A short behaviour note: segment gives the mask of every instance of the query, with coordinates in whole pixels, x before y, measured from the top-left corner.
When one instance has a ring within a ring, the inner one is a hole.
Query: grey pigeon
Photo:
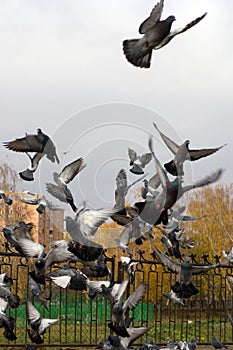
[[[175,16],[170,16],[164,20],[160,20],[162,14],[164,1],[160,0],[155,6],[152,10],[150,16],[140,25],[139,29],[139,33],[145,35],[140,39],[123,40],[123,50],[126,57],[128,61],[132,64],[137,67],[144,68],[148,68],[150,67],[152,52],[153,49],[157,50],[161,48],[167,44],[177,35],[184,32],[192,27],[201,21],[206,15],[206,13],[192,21],[182,28],[171,31],[171,27],[174,20],[175,22]]]
[[[36,209],[39,214],[43,214],[47,206],[50,210],[57,210],[61,209],[59,207],[55,205],[44,196],[40,197],[35,196],[34,194],[30,194],[30,195],[27,199],[23,198],[20,199],[23,203],[31,205],[37,205],[37,207]]]
[[[15,319],[11,316],[6,315],[6,313],[5,312],[8,306],[8,301],[4,298],[0,297],[0,328],[2,327],[4,328],[4,332],[3,334],[7,340],[13,341],[17,339],[17,337],[14,332],[15,324]]]
[[[71,207],[74,212],[76,212],[77,208],[74,202],[73,196],[67,185],[69,183],[73,180],[76,175],[80,173],[80,171],[84,169],[86,165],[82,157],[81,156],[80,158],[65,166],[59,174],[55,172],[53,173],[53,177],[56,184],[47,183],[46,186],[47,191],[53,196],[62,202],[68,203]]]
[[[57,285],[62,288],[67,288],[71,290],[86,290],[87,286],[87,276],[79,270],[74,271],[70,268],[71,269],[65,268],[67,269],[62,269],[56,270],[46,275],[48,277]]]
[[[216,349],[225,349],[229,347],[225,345],[218,341],[215,336],[212,336],[212,338],[211,345]]]
[[[34,181],[34,175],[33,175],[37,169],[40,161],[43,157],[46,154],[39,152],[35,153],[33,157],[26,152],[26,153],[30,160],[30,164],[27,169],[19,173],[20,176],[23,180],[28,181]]]
[[[195,338],[191,339],[191,340],[188,344],[188,346],[189,350],[195,350],[197,345],[197,338]]]
[[[142,298],[145,292],[146,288],[145,284],[144,283],[135,289],[135,290],[128,298],[123,305],[123,295],[120,297],[118,301],[113,304],[111,315],[111,320],[108,324],[108,325],[112,331],[113,331],[118,335],[124,337],[130,337],[130,335],[127,331],[125,323],[126,319],[126,313],[130,310],[134,310],[137,305]]]
[[[82,233],[78,224],[74,219],[68,216],[66,218],[65,216],[66,225],[66,229],[72,239],[69,243],[68,250],[73,253],[76,257],[82,261],[88,262],[97,260],[101,255],[103,252],[103,246],[92,241]]]
[[[128,350],[128,349],[134,341],[140,337],[144,334],[149,331],[149,328],[145,327],[140,327],[136,328],[130,327],[131,328],[127,328],[127,332],[129,335],[130,336],[126,338],[118,336],[110,335],[107,338],[107,339],[113,347],[116,350]]]
[[[0,188],[0,199],[3,199],[4,203],[8,205],[11,205],[12,203],[12,199],[7,196],[4,192],[4,190],[3,192]]]
[[[165,169],[171,174],[175,176],[182,175],[183,175],[183,164],[185,160],[195,161],[204,157],[206,157],[212,154],[213,154],[223,148],[225,145],[218,147],[214,148],[202,149],[189,149],[189,142],[188,140],[184,142],[185,143],[179,146],[178,144],[177,144],[167,136],[161,132],[155,123],[153,123],[153,124],[155,128],[159,133],[164,142],[168,148],[174,155],[174,159],[164,165]]]
[[[59,159],[57,155],[55,146],[49,136],[43,133],[41,129],[37,129],[37,134],[30,135],[26,134],[25,137],[17,139],[13,141],[8,142],[4,142],[4,146],[8,149],[17,152],[24,152],[22,153],[35,152],[44,153],[50,161],[59,163]]]
[[[59,321],[59,319],[53,319],[41,318],[41,316],[39,312],[35,307],[29,300],[27,303],[26,313],[27,315],[27,320],[30,327],[31,328],[27,330],[30,338],[33,343],[39,344],[43,343],[43,340],[41,336],[45,333],[48,328]]]
[[[184,262],[180,263],[172,259],[165,254],[160,251],[154,244],[152,240],[149,240],[154,250],[155,255],[163,265],[167,266],[173,272],[179,274],[179,280],[171,288],[177,295],[178,297],[183,298],[189,298],[193,295],[197,294],[198,291],[192,282],[192,275],[201,273],[220,266],[220,264],[204,265],[194,265],[189,262],[190,258],[188,256]]]
[[[147,164],[151,161],[152,157],[151,153],[145,153],[140,156],[132,149],[128,148],[128,153],[130,161],[130,167],[131,165],[130,172],[132,172],[134,174],[139,175],[144,174],[144,170],[143,170]]]

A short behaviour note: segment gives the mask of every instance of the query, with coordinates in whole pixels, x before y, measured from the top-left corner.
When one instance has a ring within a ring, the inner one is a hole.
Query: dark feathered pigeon
[[[12,203],[12,199],[5,195],[7,194],[3,193],[5,192],[0,189],[0,199],[4,199],[3,200],[7,205],[11,205]]]
[[[140,39],[123,40],[123,50],[126,57],[129,62],[135,66],[142,68],[148,68],[150,67],[152,52],[153,49],[157,50],[163,47],[169,42],[177,35],[184,32],[192,27],[201,21],[206,15],[206,13],[192,21],[182,28],[171,31],[171,27],[174,20],[175,22],[175,16],[170,16],[164,20],[160,20],[162,14],[164,1],[160,0],[155,6],[152,11],[149,17],[140,25],[139,29],[139,33],[145,35]]]
[[[211,345],[216,349],[225,349],[229,347],[225,345],[218,341],[217,340],[215,336],[212,336],[212,338]]]
[[[195,161],[204,157],[206,157],[216,152],[225,146],[225,145],[219,147],[206,149],[189,149],[189,141],[185,141],[184,144],[180,145],[180,146],[160,131],[156,124],[154,122],[153,124],[154,126],[159,133],[164,142],[168,148],[174,155],[174,159],[164,165],[165,169],[171,174],[175,176],[182,175],[183,175],[183,164],[185,160]]]
[[[195,338],[191,339],[191,340],[188,344],[188,346],[189,350],[195,350],[196,348],[197,342],[197,338]]]
[[[30,327],[31,328],[27,330],[30,338],[33,343],[39,344],[43,343],[43,339],[41,337],[46,331],[48,328],[59,321],[59,319],[51,319],[41,318],[41,317],[39,312],[30,301],[28,301],[26,310],[27,316],[27,320]]]
[[[4,142],[4,146],[10,150],[17,152],[24,152],[22,153],[35,152],[44,153],[50,161],[55,162],[55,159],[59,164],[59,159],[56,153],[56,149],[55,146],[49,136],[43,133],[41,129],[37,129],[37,134],[33,135],[30,135],[26,134],[25,137],[8,142]]]
[[[68,189],[67,184],[71,182],[78,173],[85,168],[86,164],[84,162],[83,158],[80,157],[80,158],[65,166],[59,174],[55,172],[53,173],[53,177],[56,184],[47,183],[46,186],[47,191],[53,196],[62,202],[68,203],[71,207],[74,212],[76,212],[77,208],[75,204],[74,205],[74,200],[71,191]]]

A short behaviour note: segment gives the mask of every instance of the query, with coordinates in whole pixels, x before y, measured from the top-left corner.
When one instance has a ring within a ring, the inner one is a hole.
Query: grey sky
[[[178,36],[163,49],[153,52],[152,64],[149,70],[135,68],[127,62],[122,51],[122,41],[127,38],[138,38],[138,26],[148,16],[156,1],[148,0],[103,0],[99,1],[69,0],[27,0],[1,0],[0,5],[1,78],[0,91],[1,100],[0,111],[2,123],[1,142],[23,136],[25,132],[32,133],[39,127],[50,135],[56,137],[64,122],[69,124],[70,117],[91,107],[114,102],[140,106],[156,112],[162,116],[160,128],[171,136],[179,136],[176,141],[190,139],[192,148],[218,146],[225,143],[229,144],[221,152],[193,166],[193,170],[197,179],[220,167],[226,169],[222,181],[226,183],[232,182],[232,120],[233,102],[232,98],[233,84],[233,32],[231,28],[232,23],[233,3],[228,0],[165,0],[163,19],[173,13],[176,17],[173,28],[182,26],[207,11],[207,17],[197,25],[182,35]],[[7,160],[14,164],[18,172],[28,164],[27,158],[1,148],[2,159]],[[119,117],[119,121],[143,126],[145,117],[137,113]],[[89,120],[88,129],[103,121],[106,117],[91,112],[88,116]],[[82,154],[85,158],[89,151],[88,142],[78,155],[71,153],[67,158],[67,162]],[[75,125],[77,137],[85,124],[82,117],[76,119]],[[137,133],[129,131],[131,142],[135,134],[135,143],[143,144],[143,140],[137,141]],[[56,140],[59,152],[65,151],[61,140]],[[36,189],[36,184],[24,184],[24,188]],[[115,144],[110,141],[106,149],[115,149]],[[43,167],[54,168],[43,159]],[[110,122],[118,121],[118,116],[109,117]],[[165,160],[161,154],[157,156],[163,161],[168,160],[169,152]],[[106,140],[106,135],[102,129],[100,135]],[[125,156],[129,145],[125,142]],[[147,121],[153,121],[153,116],[149,116]],[[85,177],[90,176],[87,167]],[[143,145],[147,148],[147,138]],[[93,143],[98,134],[96,130]],[[118,156],[122,157],[123,148]],[[149,122],[144,127],[150,128]],[[155,133],[151,124],[151,132]],[[68,144],[64,140],[64,148]],[[70,140],[66,133],[65,139]]]

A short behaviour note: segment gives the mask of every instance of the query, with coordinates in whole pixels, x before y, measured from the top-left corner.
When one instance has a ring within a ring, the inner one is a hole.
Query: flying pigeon
[[[69,243],[68,248],[69,251],[71,252],[82,261],[88,262],[97,260],[101,255],[103,252],[103,246],[92,241],[84,235],[81,231],[77,222],[72,218],[68,216],[65,217],[66,225],[66,229],[72,239]]]
[[[41,344],[43,343],[43,339],[41,337],[46,331],[51,326],[59,321],[59,319],[53,319],[41,318],[41,316],[39,312],[35,307],[30,301],[28,301],[26,310],[27,316],[27,320],[30,327],[31,328],[27,330],[30,338],[32,342],[37,344]]]
[[[67,184],[71,182],[77,174],[79,174],[81,170],[83,170],[86,166],[82,157],[81,156],[80,158],[65,166],[59,174],[55,172],[53,173],[53,177],[56,184],[47,183],[46,186],[47,191],[53,196],[62,202],[68,203],[71,207],[74,212],[76,212],[77,208],[75,204],[74,203],[73,197],[71,191],[68,189]]]
[[[147,164],[151,161],[152,157],[151,153],[145,153],[140,156],[132,149],[128,148],[128,154],[130,162],[130,167],[131,165],[130,172],[132,172],[134,174],[139,175],[144,174],[144,170],[143,170]]]
[[[45,210],[46,206],[47,207],[51,210],[59,210],[60,208],[52,203],[51,201],[47,200],[45,196],[39,197],[38,197],[33,194],[31,194],[29,198],[25,199],[26,198],[22,198],[20,199],[23,203],[31,205],[38,205],[38,207],[36,209],[39,214],[43,214]]]
[[[5,195],[7,194],[3,193],[5,192],[0,189],[0,199],[4,199],[3,200],[5,203],[6,204],[10,206],[12,203],[13,202],[12,199]]]
[[[68,288],[72,290],[86,290],[87,286],[87,276],[79,270],[74,271],[70,268],[66,268],[64,269],[54,270],[54,271],[46,275],[48,277],[57,285],[62,288]]]
[[[127,332],[129,335],[130,336],[126,338],[119,336],[109,335],[107,338],[107,339],[113,347],[113,349],[118,350],[128,350],[132,343],[137,339],[150,330],[146,327],[137,327],[139,328],[129,327],[131,328],[127,328]]]
[[[176,20],[175,16],[170,16],[164,20],[160,20],[162,14],[163,8],[164,0],[160,0],[155,6],[152,11],[149,17],[140,25],[139,29],[139,33],[145,35],[140,39],[123,40],[123,50],[127,60],[132,64],[137,67],[144,68],[148,68],[150,67],[152,52],[153,49],[157,50],[161,48],[170,42],[175,36],[184,32],[192,27],[201,21],[205,17],[207,13],[206,13],[192,21],[182,28],[171,31],[172,22]]]
[[[56,152],[56,148],[49,136],[43,133],[41,129],[37,129],[37,134],[30,135],[26,134],[25,137],[17,139],[13,141],[8,142],[4,142],[4,146],[8,149],[17,152],[22,152],[26,153],[31,152],[37,152],[46,154],[47,157],[51,162],[55,162],[59,163],[60,162]]]
[[[8,301],[1,297],[0,300],[0,328],[4,327],[4,332],[3,334],[7,340],[13,341],[17,339],[17,337],[14,332],[15,324],[15,319],[11,316],[6,315],[6,313],[5,312],[8,306]]]
[[[154,244],[152,240],[149,240],[154,250],[155,255],[163,265],[168,266],[169,270],[175,273],[179,273],[179,280],[171,288],[173,292],[175,292],[178,297],[183,298],[189,298],[193,295],[197,294],[198,292],[197,288],[193,285],[192,280],[192,275],[201,273],[220,266],[220,264],[204,265],[194,265],[189,262],[190,258],[187,256],[184,262],[180,263],[172,259],[165,254],[160,251]]]
[[[26,152],[26,153],[30,160],[30,165],[23,171],[18,173],[23,180],[28,181],[34,181],[34,177],[33,175],[37,169],[40,161],[43,157],[45,154],[40,152],[34,153],[36,154],[32,157],[29,153]]]
[[[187,139],[182,145],[178,145],[172,140],[160,131],[156,124],[154,122],[153,124],[155,128],[159,133],[164,142],[168,148],[174,155],[174,159],[165,164],[164,165],[165,169],[171,174],[175,176],[179,176],[178,175],[182,176],[183,174],[183,164],[185,160],[195,161],[204,157],[206,157],[218,151],[224,147],[225,145],[220,146],[220,147],[205,149],[189,149],[189,143],[190,143]]]
[[[125,325],[126,315],[129,310],[134,310],[142,298],[145,293],[146,287],[144,283],[143,283],[138,287],[137,287],[133,293],[127,299],[123,305],[123,293],[121,296],[118,301],[113,304],[111,314],[111,320],[108,324],[108,325],[112,331],[113,331],[118,335],[124,337],[130,337],[130,335],[127,330]]]

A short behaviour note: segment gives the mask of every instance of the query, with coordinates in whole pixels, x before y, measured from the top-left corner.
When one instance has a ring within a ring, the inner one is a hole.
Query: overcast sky
[[[75,0],[0,0],[0,40],[1,44],[0,87],[1,142],[24,136],[25,132],[32,133],[39,127],[53,138],[62,161],[60,167],[50,164],[46,158],[41,161],[40,172],[35,174],[36,181],[32,184],[23,183],[24,188],[37,191],[39,178],[41,192],[45,192],[44,181],[51,181],[51,173],[55,170],[60,170],[63,165],[81,156],[87,160],[88,166],[80,176],[82,195],[95,204],[95,200],[92,196],[92,184],[107,203],[112,201],[114,190],[116,173],[122,166],[128,170],[127,155],[127,147],[134,147],[139,151],[147,147],[148,139],[147,134],[151,132],[157,137],[156,153],[161,162],[168,161],[171,156],[168,151],[160,152],[159,139],[152,125],[153,120],[166,133],[180,143],[189,138],[192,148],[213,147],[227,143],[226,147],[216,154],[193,165],[191,171],[193,178],[200,178],[221,167],[225,169],[222,179],[222,183],[231,183],[233,170],[232,154],[233,70],[233,33],[232,29],[233,9],[233,2],[228,0],[165,0],[162,19],[174,14],[177,20],[173,24],[172,28],[183,26],[207,11],[208,15],[198,24],[185,33],[175,38],[163,49],[153,52],[151,68],[147,70],[134,67],[125,58],[122,51],[122,41],[127,38],[138,38],[138,26],[150,13],[156,1],[148,0],[101,0],[97,1]],[[1,158],[15,165],[16,171],[21,171],[29,164],[26,156],[5,150],[2,146]],[[61,153],[70,150],[66,156]]]

